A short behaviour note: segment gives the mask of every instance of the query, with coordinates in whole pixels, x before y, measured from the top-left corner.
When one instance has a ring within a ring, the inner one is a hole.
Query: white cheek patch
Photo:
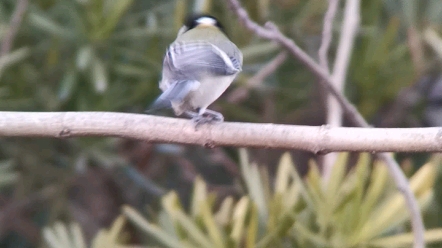
[[[198,23],[204,25],[211,25],[213,26],[217,24],[215,23],[217,23],[215,19],[208,17],[201,17],[195,21]]]

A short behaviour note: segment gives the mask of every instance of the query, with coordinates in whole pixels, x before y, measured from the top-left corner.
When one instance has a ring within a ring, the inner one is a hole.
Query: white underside
[[[236,76],[236,73],[235,75],[220,77],[212,78],[209,80],[201,80],[200,86],[194,91],[193,91],[189,97],[189,103],[194,109],[198,108],[205,109],[217,99],[221,96],[230,85]]]

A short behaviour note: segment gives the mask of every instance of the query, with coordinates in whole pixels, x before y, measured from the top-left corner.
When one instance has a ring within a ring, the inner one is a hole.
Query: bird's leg
[[[212,119],[212,121],[221,122],[225,121],[224,120],[224,118],[222,114],[218,112],[212,110],[206,109],[205,108],[203,115],[206,115]]]
[[[203,108],[199,108],[198,113],[191,111],[187,111],[186,110],[185,115],[191,118],[196,125],[196,128],[200,125],[208,123],[218,122],[222,122],[224,119],[223,115],[221,113]]]
[[[190,111],[185,111],[184,114],[186,117],[193,119],[199,116],[200,115],[196,112]]]

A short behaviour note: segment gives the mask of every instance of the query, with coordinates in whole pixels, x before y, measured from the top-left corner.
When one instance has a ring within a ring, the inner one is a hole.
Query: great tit
[[[180,29],[176,39],[167,49],[163,62],[162,78],[159,83],[159,87],[163,92],[150,107],[148,111],[172,107],[177,116],[184,115],[191,118],[195,123],[200,124],[215,121],[221,122],[225,119],[222,114],[206,108],[222,95],[242,69],[243,58],[242,54],[236,45],[230,41],[225,33],[222,25],[216,18],[210,15],[201,14],[188,17],[184,25]]]

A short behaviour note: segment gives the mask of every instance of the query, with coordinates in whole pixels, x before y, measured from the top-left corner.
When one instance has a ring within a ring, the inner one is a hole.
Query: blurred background
[[[228,34],[245,55],[243,71],[232,86],[210,107],[224,114],[226,121],[321,125],[325,122],[324,100],[326,94],[309,71],[299,61],[283,54],[276,44],[256,37],[241,26],[224,1],[205,0],[0,0],[0,111],[108,111],[140,113],[159,95],[158,83],[165,49],[174,39],[186,15],[195,12],[206,12],[218,17],[224,25]],[[43,247],[42,229],[58,221],[79,223],[88,244],[100,229],[109,227],[119,215],[124,203],[140,210],[146,218],[154,216],[160,205],[161,196],[172,190],[176,191],[184,207],[189,205],[195,179],[199,174],[206,183],[208,191],[216,194],[215,207],[228,196],[238,199],[245,193],[241,185],[238,149],[226,147],[207,148],[166,144],[151,144],[141,141],[112,138],[75,138],[64,140],[41,138],[0,138],[0,247]],[[438,0],[361,0],[361,27],[354,46],[344,93],[371,124],[378,127],[418,127],[442,125],[442,2]],[[241,0],[252,19],[262,24],[271,19],[315,60],[321,40],[324,14],[329,3],[323,0]],[[249,158],[264,168],[271,181],[275,176],[279,159],[285,150],[249,149]],[[426,227],[441,227],[441,188],[436,187],[426,222]],[[396,154],[409,176],[430,158],[430,154]],[[298,151],[290,151],[300,174],[307,173],[309,158],[317,159],[316,155]],[[344,1],[340,2],[333,29],[333,39],[329,59],[332,64],[340,31]],[[264,77],[260,71],[270,64],[277,65],[274,73]],[[129,240],[134,243],[143,243],[134,233]]]

